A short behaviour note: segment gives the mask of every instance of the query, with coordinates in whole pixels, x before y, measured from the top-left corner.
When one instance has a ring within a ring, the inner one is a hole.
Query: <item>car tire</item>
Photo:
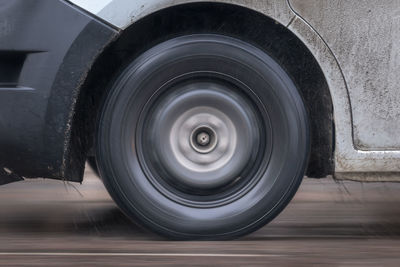
[[[163,236],[178,240],[199,239],[232,239],[252,232],[271,221],[290,201],[301,183],[306,167],[309,151],[309,128],[306,109],[299,91],[288,75],[276,61],[264,51],[254,45],[236,38],[215,34],[193,34],[170,39],[151,48],[136,58],[117,75],[111,86],[102,110],[97,133],[96,158],[101,176],[109,192],[118,205],[129,217]]]

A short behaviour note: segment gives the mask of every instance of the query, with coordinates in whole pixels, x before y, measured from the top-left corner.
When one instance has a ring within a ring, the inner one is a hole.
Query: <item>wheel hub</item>
[[[191,146],[196,152],[204,154],[211,153],[209,152],[213,151],[216,146],[218,141],[218,137],[217,134],[213,128],[209,126],[201,125],[203,126],[199,126],[192,131],[189,142]]]
[[[216,82],[193,82],[176,88],[170,88],[169,92],[159,97],[159,101],[153,104],[154,110],[147,120],[148,124],[146,132],[147,147],[151,148],[149,154],[155,170],[161,179],[181,191],[186,191],[192,194],[210,194],[240,180],[244,170],[253,164],[254,155],[258,150],[258,144],[260,140],[260,130],[257,126],[256,115],[253,109],[246,100],[231,88]]]
[[[210,142],[210,135],[206,132],[199,132],[201,133],[197,134],[196,140],[198,145],[203,146],[207,146]]]

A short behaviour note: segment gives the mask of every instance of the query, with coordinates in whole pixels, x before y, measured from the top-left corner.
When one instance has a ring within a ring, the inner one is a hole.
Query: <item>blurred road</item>
[[[190,266],[209,265],[236,266],[275,265],[280,264],[286,266],[301,265],[306,266],[323,264],[330,266],[400,266],[400,183],[377,183],[365,184],[353,182],[336,182],[331,179],[315,180],[305,179],[295,199],[277,219],[267,226],[253,234],[239,240],[220,242],[170,242],[143,230],[131,223],[116,207],[108,195],[99,179],[88,169],[83,185],[41,179],[21,182],[0,187],[0,266],[95,266],[159,266],[163,264],[170,266]]]

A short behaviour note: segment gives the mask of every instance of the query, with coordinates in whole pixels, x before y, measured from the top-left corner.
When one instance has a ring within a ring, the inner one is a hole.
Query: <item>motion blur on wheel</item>
[[[103,107],[97,134],[96,153],[97,163],[106,186],[117,203],[127,214],[158,233],[176,239],[224,239],[237,237],[256,230],[275,217],[288,203],[296,191],[302,179],[307,161],[309,143],[307,115],[299,92],[285,71],[267,54],[253,45],[232,37],[213,34],[192,34],[171,39],[152,47],[133,60],[115,79]]]

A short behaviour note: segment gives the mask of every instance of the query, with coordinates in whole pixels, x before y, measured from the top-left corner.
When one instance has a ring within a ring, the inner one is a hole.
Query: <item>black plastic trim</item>
[[[77,181],[81,181],[84,167],[84,160],[78,164],[71,160],[69,148],[71,144],[70,136],[73,113],[79,91],[93,63],[107,45],[118,35],[118,31],[64,1],[58,0],[0,0],[0,51],[13,56],[15,60],[3,64],[11,67],[10,74],[4,78],[4,88],[0,88],[0,171],[5,168],[16,175],[22,177],[44,177]]]

